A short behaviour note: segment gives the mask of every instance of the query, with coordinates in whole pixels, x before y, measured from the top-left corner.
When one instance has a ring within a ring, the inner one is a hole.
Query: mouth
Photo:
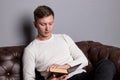
[[[45,34],[49,34],[51,32],[45,32]]]

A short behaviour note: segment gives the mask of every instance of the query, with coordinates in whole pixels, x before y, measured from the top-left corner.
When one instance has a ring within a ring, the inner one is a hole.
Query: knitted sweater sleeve
[[[25,48],[23,56],[23,76],[24,80],[35,80],[35,57],[33,53],[31,52],[29,48]]]
[[[71,56],[73,57],[73,61],[72,61],[68,63],[71,67],[75,66],[79,64],[82,64],[78,67],[81,68],[82,68],[88,65],[88,61],[86,57],[83,52],[79,49],[73,40],[67,35],[63,35],[65,40],[67,43],[69,47]]]

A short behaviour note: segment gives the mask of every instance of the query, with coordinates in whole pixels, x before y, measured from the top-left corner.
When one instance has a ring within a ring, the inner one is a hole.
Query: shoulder
[[[67,43],[71,43],[72,42],[73,43],[74,42],[71,37],[66,34],[56,34],[53,36],[57,39],[61,39],[67,42]]]
[[[24,52],[23,59],[25,57],[29,57],[27,56],[32,57],[30,56],[35,57],[35,53],[34,55],[36,48],[35,50],[36,39],[35,39],[27,45],[24,50]]]
[[[33,41],[28,44],[25,48],[25,50],[31,50],[35,47],[36,41],[36,39],[33,40]]]
[[[60,37],[69,38],[71,37],[66,34],[54,34],[53,33],[54,37]]]

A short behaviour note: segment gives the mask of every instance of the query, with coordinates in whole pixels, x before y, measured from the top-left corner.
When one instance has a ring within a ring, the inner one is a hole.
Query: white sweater
[[[52,34],[52,36],[49,40],[41,41],[37,39],[34,40],[25,48],[23,58],[23,70],[24,80],[35,80],[35,68],[40,72],[42,76],[47,77],[47,73],[45,72],[48,66],[52,64],[58,64],[62,65],[66,64],[66,63],[70,65],[71,67],[76,65],[81,64],[76,70],[76,71],[73,72],[69,74],[69,78],[78,73],[81,73],[85,71],[86,70],[82,69],[84,67],[88,65],[88,61],[84,54],[83,53],[76,45],[72,39],[68,36],[64,34]]]

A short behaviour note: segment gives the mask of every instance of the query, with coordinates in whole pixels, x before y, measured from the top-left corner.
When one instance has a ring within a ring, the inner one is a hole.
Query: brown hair
[[[43,5],[44,6],[39,6],[35,9],[34,14],[34,18],[35,22],[37,19],[46,17],[52,15],[54,18],[54,13],[52,9],[50,7]]]

